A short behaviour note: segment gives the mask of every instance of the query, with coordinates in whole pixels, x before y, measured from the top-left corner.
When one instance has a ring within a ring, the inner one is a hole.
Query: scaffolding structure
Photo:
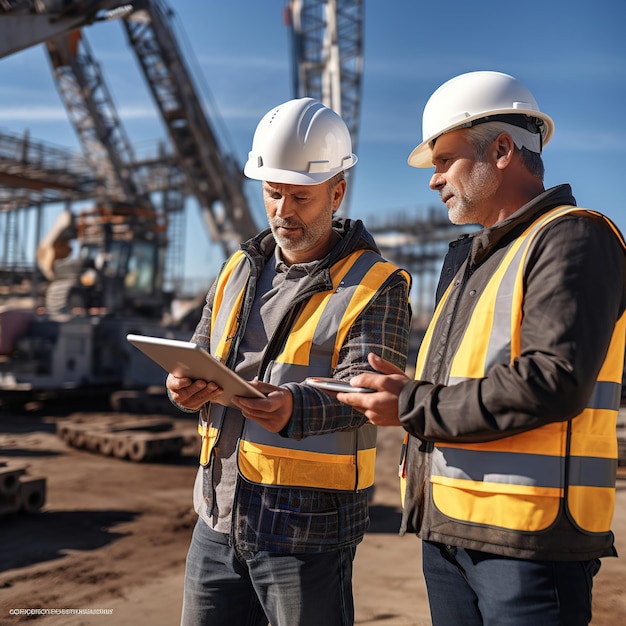
[[[425,328],[432,315],[436,289],[443,261],[450,242],[467,232],[467,226],[454,225],[449,220],[445,208],[430,207],[425,212],[417,209],[390,211],[381,218],[368,220],[368,229],[372,234],[385,257],[409,271],[413,279],[411,298],[413,314],[413,326],[418,329]]]

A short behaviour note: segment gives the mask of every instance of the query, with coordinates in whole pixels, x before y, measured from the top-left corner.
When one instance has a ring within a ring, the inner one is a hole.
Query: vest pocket
[[[459,486],[462,481],[440,477],[432,477],[432,497],[435,505],[442,514],[454,520],[517,531],[536,532],[544,530],[554,523],[558,516],[561,502],[562,490],[557,488],[538,488],[521,485],[514,485],[494,483],[475,483],[471,480],[471,485]]]
[[[332,454],[282,448],[242,440],[239,445],[238,464],[240,473],[250,482],[258,484],[349,491],[355,490],[357,474],[354,455]]]

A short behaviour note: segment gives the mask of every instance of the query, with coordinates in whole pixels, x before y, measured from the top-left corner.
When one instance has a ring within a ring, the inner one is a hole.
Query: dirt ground
[[[0,516],[0,625],[29,623],[44,626],[175,626],[179,620],[185,555],[195,519],[191,506],[191,488],[198,460],[194,418],[183,416],[174,418],[177,429],[189,435],[189,443],[178,456],[166,462],[133,463],[70,448],[55,433],[56,420],[75,414],[97,422],[100,414],[66,406],[18,412],[0,409],[0,460],[28,465],[28,475],[47,477],[47,501],[38,513]],[[372,526],[356,554],[355,581],[356,624],[388,626],[429,626],[430,620],[420,562],[420,542],[413,536],[398,537],[399,499],[396,474],[401,433],[394,429],[380,430],[376,488],[371,507]],[[619,479],[614,527],[618,549],[625,558],[605,559],[594,588],[594,626],[613,626],[626,623],[626,479]],[[14,609],[88,609],[92,614],[16,616]]]

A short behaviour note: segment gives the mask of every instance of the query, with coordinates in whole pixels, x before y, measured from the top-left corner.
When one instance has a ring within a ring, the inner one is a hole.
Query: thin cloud
[[[68,116],[66,109],[61,106],[38,106],[16,107],[4,107],[0,106],[0,121],[4,123],[17,122],[52,122],[62,120],[66,120]],[[146,118],[157,119],[157,112],[155,107],[143,105],[126,105],[118,108],[118,114],[121,119],[139,119]]]
[[[47,122],[63,120],[67,119],[67,111],[62,107],[43,106],[5,107],[0,106],[0,121],[6,123],[15,121],[24,122]]]

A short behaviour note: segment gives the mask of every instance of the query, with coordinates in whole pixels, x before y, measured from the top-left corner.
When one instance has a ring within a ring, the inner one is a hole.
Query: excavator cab
[[[163,324],[171,303],[171,295],[163,292],[163,272],[166,248],[166,227],[154,212],[143,208],[116,204],[96,207],[76,214],[64,210],[37,249],[38,267],[47,280],[44,310],[0,311],[0,338],[4,339],[0,352],[0,389],[12,392],[14,398],[22,394],[75,392],[79,389],[127,389],[146,388],[164,381],[163,370],[125,340],[128,333],[179,337],[174,330],[165,330]]]
[[[97,207],[74,216],[69,211],[62,214],[40,246],[38,256],[40,268],[49,281],[45,298],[45,307],[48,314],[144,315],[153,318],[162,316],[171,300],[163,290],[163,271],[166,247],[165,228],[153,212],[116,205],[112,207]],[[78,244],[77,256],[71,255],[73,238]]]

